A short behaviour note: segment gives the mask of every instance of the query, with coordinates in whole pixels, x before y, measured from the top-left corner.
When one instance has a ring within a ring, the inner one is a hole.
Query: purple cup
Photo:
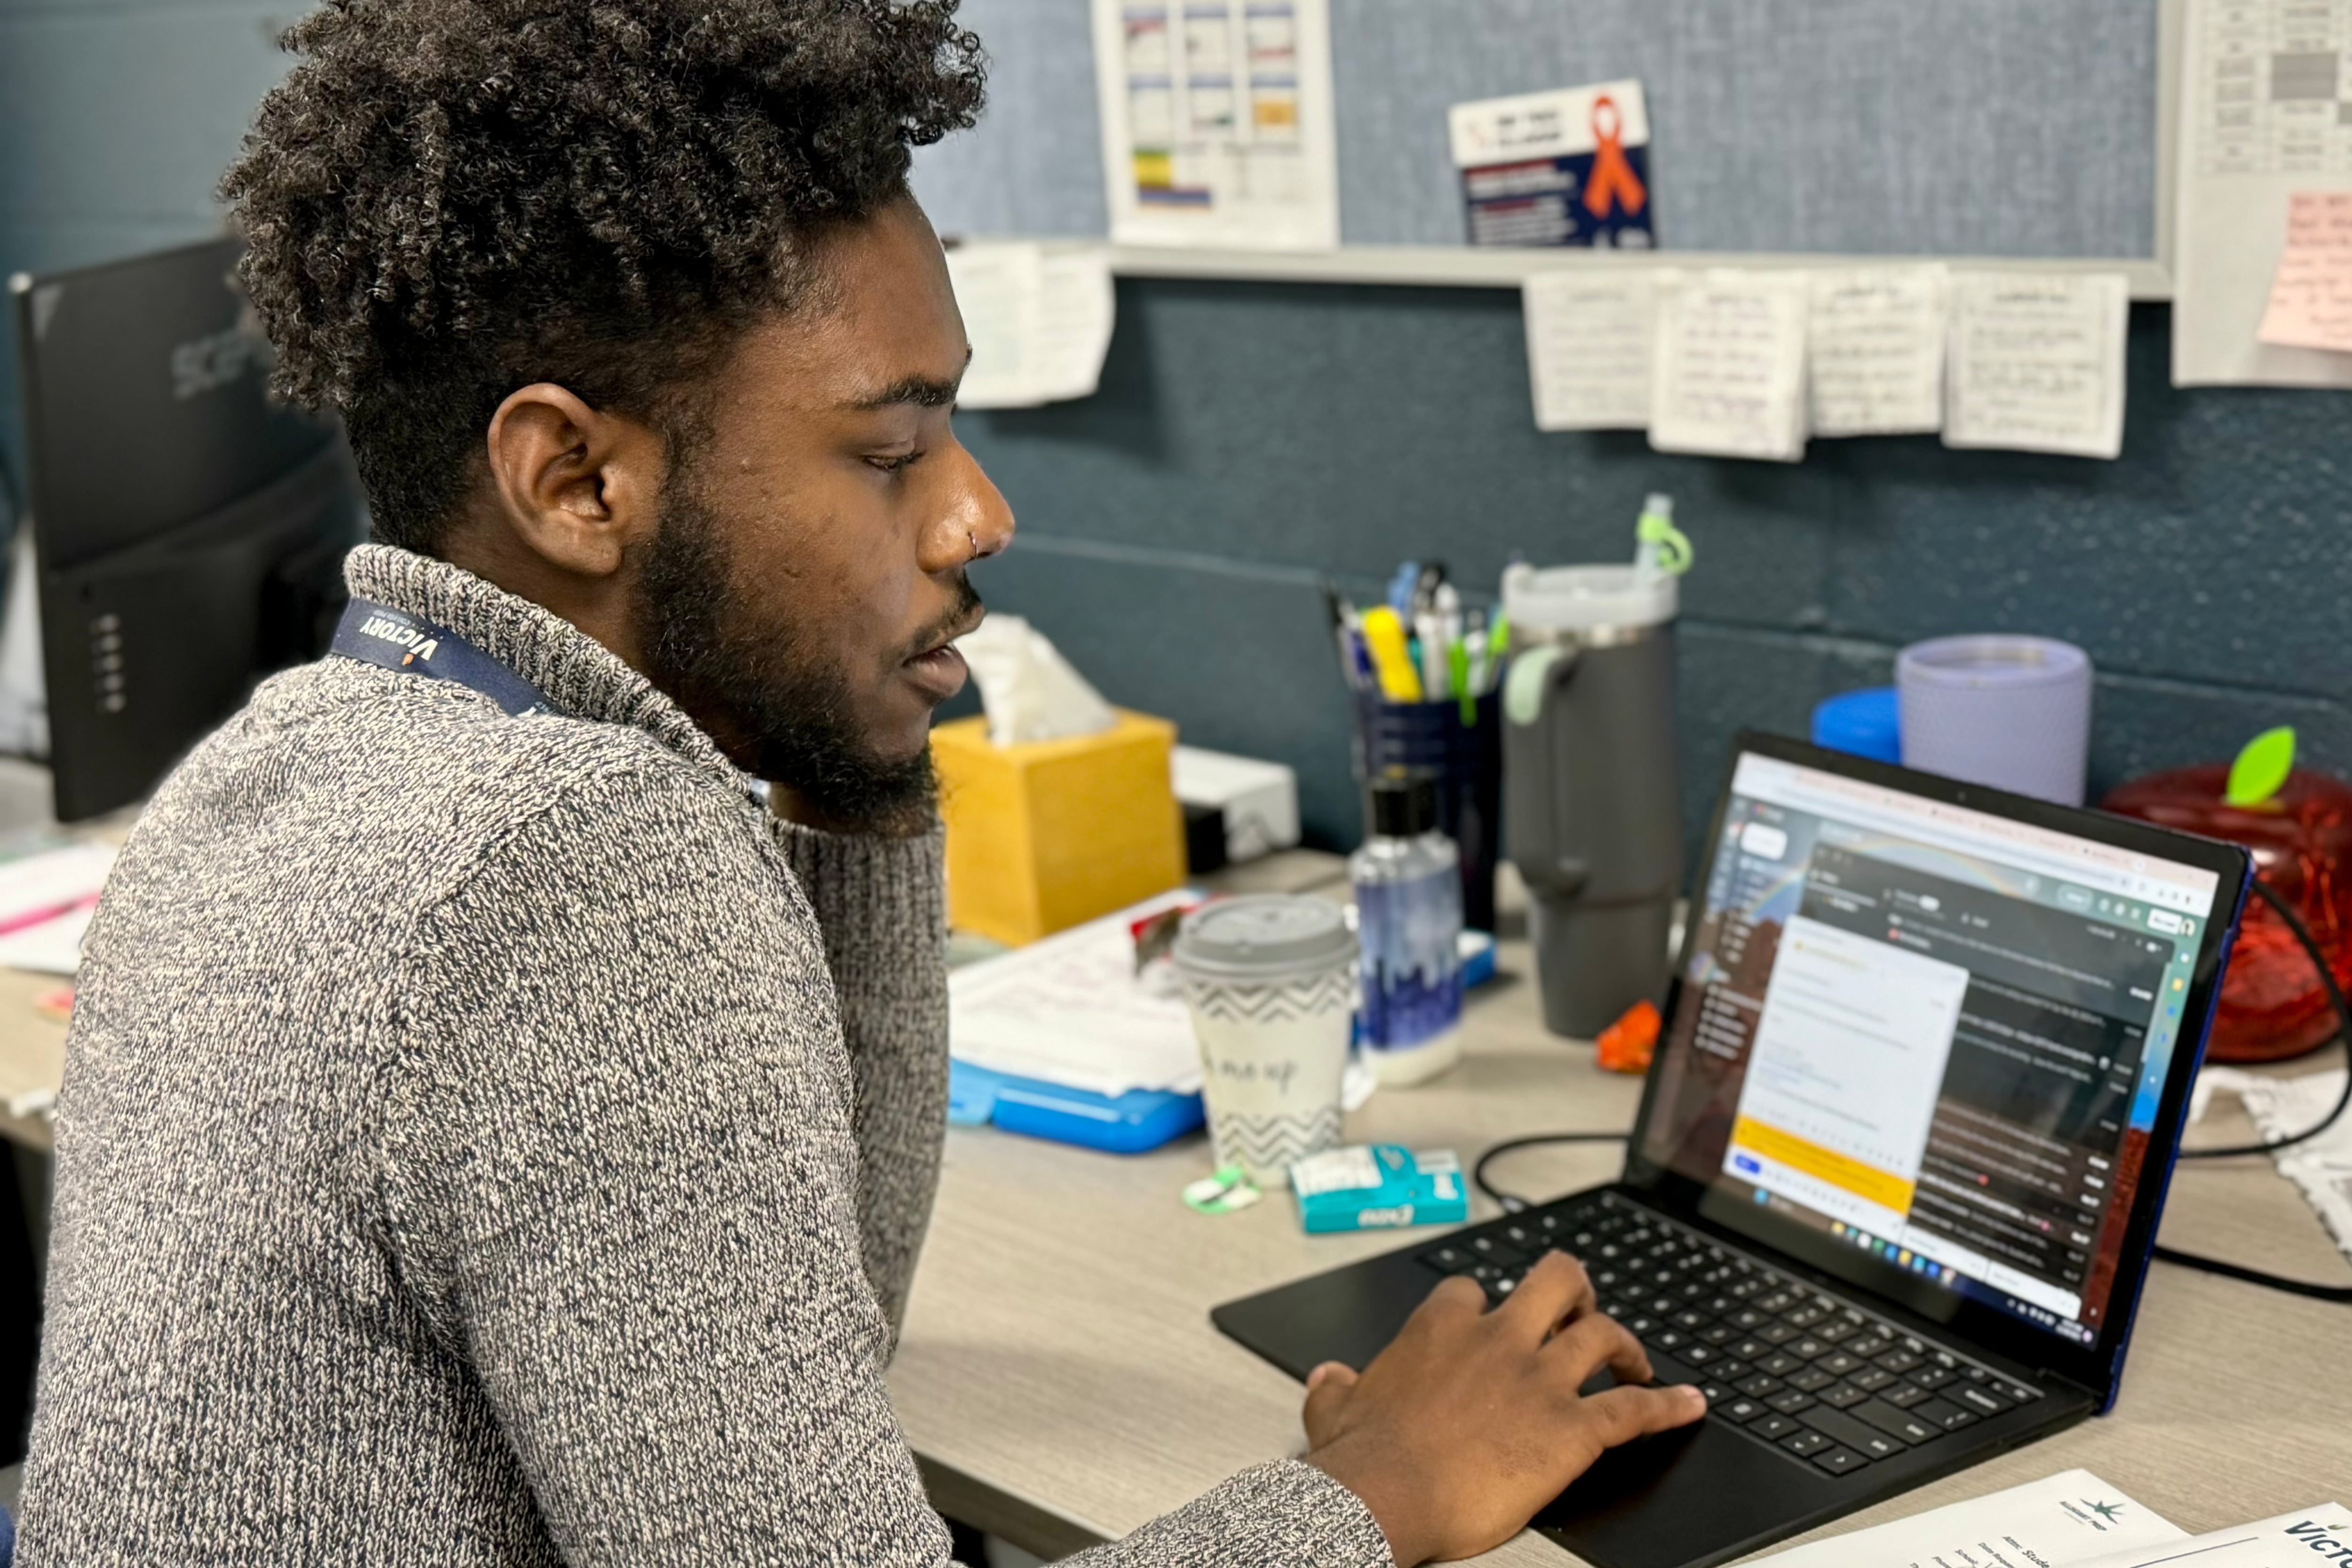
[[[2015,635],[1979,635],[1945,637],[1915,644],[1900,651],[1896,665],[1902,760],[1909,767],[2070,805],[2081,805],[2084,795],[2093,698],[2093,668],[2084,650],[2059,640]]]

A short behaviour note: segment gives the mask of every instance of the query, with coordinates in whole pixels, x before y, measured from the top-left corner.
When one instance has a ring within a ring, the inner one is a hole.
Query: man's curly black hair
[[[432,552],[478,471],[487,423],[507,393],[541,379],[652,424],[674,444],[699,424],[695,392],[750,321],[798,302],[812,281],[808,251],[831,228],[866,216],[904,191],[910,149],[974,122],[984,92],[978,39],[954,24],[955,0],[331,0],[282,39],[302,60],[262,104],[255,129],[220,185],[248,241],[241,278],[277,353],[273,385],[296,403],[341,412],[370,495],[378,538]]]

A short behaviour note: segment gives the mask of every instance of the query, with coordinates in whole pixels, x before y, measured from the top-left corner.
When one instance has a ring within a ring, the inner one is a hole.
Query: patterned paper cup
[[[1186,918],[1172,954],[1185,990],[1202,1058],[1206,1112],[1219,1164],[1238,1163],[1263,1187],[1286,1184],[1291,1163],[1341,1142],[1341,1084],[1352,1033],[1357,945],[1339,905],[1308,896],[1255,895],[1213,903]]]

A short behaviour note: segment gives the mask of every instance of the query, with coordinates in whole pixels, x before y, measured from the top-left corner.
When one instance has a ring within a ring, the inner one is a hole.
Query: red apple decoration
[[[2294,909],[2325,954],[2340,984],[2352,989],[2352,890],[2346,882],[2347,849],[2352,849],[2352,788],[2326,775],[2294,768],[2266,798],[2232,805],[2232,767],[2213,763],[2157,773],[2124,784],[2101,803],[2109,811],[2249,847],[2259,878]],[[2268,904],[2250,897],[2226,973],[2208,1054],[2211,1060],[2242,1063],[2282,1060],[2313,1051],[2337,1033],[2338,1022],[2307,952]]]

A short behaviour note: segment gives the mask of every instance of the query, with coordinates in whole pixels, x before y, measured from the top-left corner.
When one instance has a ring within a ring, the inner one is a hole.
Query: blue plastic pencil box
[[[1155,1090],[1131,1090],[1117,1096],[1107,1096],[1049,1082],[994,1072],[961,1061],[950,1061],[949,1121],[960,1125],[992,1124],[1003,1131],[1123,1154],[1149,1151],[1202,1126],[1204,1119],[1201,1095]]]

